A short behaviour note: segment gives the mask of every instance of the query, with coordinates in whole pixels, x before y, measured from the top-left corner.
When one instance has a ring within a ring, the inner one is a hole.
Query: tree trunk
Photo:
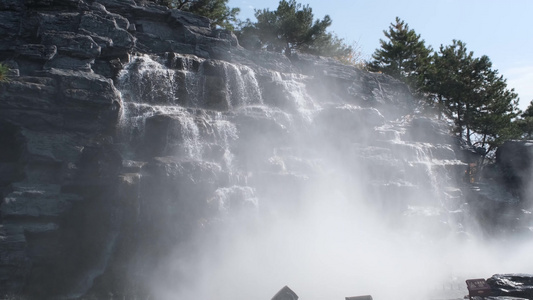
[[[292,53],[291,48],[289,43],[287,43],[285,49],[285,55],[290,58]]]
[[[188,0],[178,0],[177,7],[177,9],[181,10],[185,4],[186,4],[190,1]]]
[[[444,109],[444,105],[443,102],[442,95],[438,95],[438,120],[441,120],[442,118],[442,116],[444,112],[443,113]]]
[[[457,103],[456,102],[457,108],[457,121],[459,132],[459,136],[462,140],[463,136],[463,126],[461,118],[461,112],[460,105]]]
[[[470,120],[470,106],[467,104],[466,103],[464,122],[465,122],[466,132],[467,143],[470,145],[472,145],[471,141],[470,125],[471,121]]]

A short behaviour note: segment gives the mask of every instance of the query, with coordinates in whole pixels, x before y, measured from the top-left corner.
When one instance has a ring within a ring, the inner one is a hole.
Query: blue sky
[[[302,0],[297,2],[310,5],[316,18],[323,18],[327,13],[334,21],[330,29],[349,44],[356,42],[367,58],[380,46],[379,40],[384,38],[383,32],[397,16],[407,22],[425,41],[435,49],[439,48],[441,44],[448,45],[455,39],[461,40],[467,44],[467,48],[477,57],[487,55],[491,60],[494,68],[507,79],[508,87],[515,89],[520,98],[520,108],[524,110],[533,98],[533,0],[441,0],[435,1],[421,0],[388,1],[384,0]],[[268,8],[275,11],[280,0],[228,0],[229,7],[238,7],[242,10],[238,18],[255,20],[254,9]]]

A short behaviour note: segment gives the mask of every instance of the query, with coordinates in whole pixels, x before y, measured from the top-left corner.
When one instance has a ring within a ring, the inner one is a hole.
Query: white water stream
[[[532,242],[513,240],[513,247],[504,246],[510,241],[496,240],[488,242],[478,235],[476,221],[470,220],[450,169],[464,165],[456,159],[449,144],[438,145],[403,140],[406,123],[388,119],[380,126],[356,124],[350,127],[339,117],[329,121],[315,121],[328,104],[328,99],[315,99],[306,92],[305,76],[271,72],[260,81],[252,68],[223,62],[215,63],[189,56],[178,56],[174,68],[167,68],[163,62],[146,56],[133,58],[120,77],[119,87],[123,95],[122,138],[134,147],[144,148],[148,123],[169,122],[163,133],[165,142],[159,154],[183,161],[204,161],[219,165],[228,179],[217,187],[204,201],[217,212],[208,220],[198,220],[204,230],[190,242],[195,253],[184,259],[181,250],[167,258],[160,276],[151,277],[154,294],[157,299],[269,299],[284,285],[289,285],[303,300],[338,299],[349,296],[371,294],[377,299],[440,299],[461,297],[467,291],[458,284],[468,277],[487,277],[497,272],[532,272],[533,260],[524,260],[526,251],[533,250]],[[349,120],[367,112],[357,107],[342,107]],[[280,89],[282,97],[272,96],[272,87]],[[175,282],[167,274],[174,274],[179,281]],[[139,155],[132,149],[132,159]],[[202,180],[191,175],[193,182]],[[212,101],[218,101],[212,110]],[[373,117],[377,112],[367,111]],[[205,95],[218,95],[212,99]]]

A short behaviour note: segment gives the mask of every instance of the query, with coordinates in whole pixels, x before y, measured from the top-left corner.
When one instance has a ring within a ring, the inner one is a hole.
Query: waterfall
[[[245,186],[231,186],[217,189],[213,198],[209,200],[210,203],[214,203],[220,211],[223,211],[227,213],[231,210],[236,208],[238,209],[244,206],[250,209],[255,209],[258,205],[258,200],[255,196],[255,192],[252,188]]]
[[[250,68],[246,66],[238,66],[228,63],[223,63],[226,86],[225,87],[228,92],[228,99],[231,107],[236,107],[240,106],[257,104],[259,105],[263,104],[262,95],[257,81],[255,77],[255,72]]]
[[[316,83],[310,76],[275,71],[188,55],[168,54],[162,58],[145,56],[134,57],[119,76],[118,84],[124,103],[121,119],[121,142],[127,145],[128,160],[140,162],[138,186],[143,204],[138,216],[141,241],[132,259],[133,271],[146,283],[146,289],[158,299],[208,299],[219,296],[223,299],[267,299],[281,286],[293,284],[305,292],[305,299],[340,298],[351,293],[373,293],[385,299],[395,293],[403,298],[421,298],[445,283],[449,276],[470,276],[460,262],[471,267],[461,252],[472,253],[470,241],[475,241],[475,226],[471,227],[455,175],[466,166],[459,161],[449,141],[428,142],[416,134],[411,117],[388,119],[377,109],[366,106],[364,101],[319,98],[326,93],[310,93]],[[420,292],[413,287],[419,282],[429,282]],[[465,240],[467,246],[456,248],[457,242]]]
[[[306,90],[305,83],[304,85],[305,76],[292,73],[283,74],[279,72],[272,71],[271,73],[272,80],[275,84],[275,89],[280,89],[279,96],[281,96],[284,101],[283,105],[302,116],[304,120],[310,122],[318,110],[320,110],[320,106],[310,97]]]
[[[176,79],[176,71],[165,67],[159,63],[153,60],[147,55],[134,57],[132,62],[125,66],[119,75],[119,86],[122,92],[122,97],[125,102],[157,104],[174,104],[176,101],[178,86]]]

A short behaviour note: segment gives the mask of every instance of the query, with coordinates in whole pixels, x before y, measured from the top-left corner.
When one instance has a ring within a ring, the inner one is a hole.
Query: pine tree
[[[452,44],[445,47],[441,45],[439,52],[434,54],[431,70],[427,75],[428,80],[427,90],[435,95],[439,101],[444,113],[455,122],[457,132],[460,137],[466,139],[467,143],[475,146],[482,147],[488,152],[493,150],[506,139],[517,137],[517,128],[513,121],[517,116],[519,111],[517,107],[517,94],[507,88],[506,80],[493,69],[490,59],[486,56],[475,58],[472,52],[467,50],[466,44],[460,41],[454,40]]]
[[[473,111],[472,118],[469,122],[470,127],[474,133],[475,139],[469,138],[473,143],[473,145],[484,148],[486,152],[490,152],[495,149],[505,141],[511,139],[520,138],[520,130],[514,120],[519,114],[517,94],[507,88],[506,80],[494,70],[488,70],[484,76],[484,78],[476,92],[479,98],[480,105]]]
[[[244,40],[249,40],[251,36],[257,36],[258,43],[254,42],[252,47],[257,47],[264,48],[270,51],[283,52],[289,57],[294,50],[321,55],[335,56],[338,55],[347,55],[352,49],[344,44],[342,40],[327,31],[332,22],[331,18],[327,15],[321,20],[318,19],[314,20],[312,9],[309,5],[303,5],[293,0],[280,0],[278,7],[274,12],[267,9],[256,10],[255,15],[257,22],[253,23],[248,20],[241,28],[240,38]]]
[[[334,57],[342,61],[344,60],[348,62],[352,56],[357,55],[353,47],[349,46],[345,44],[344,40],[332,33],[326,33],[316,38],[313,43],[307,44],[302,45],[299,50],[303,52],[312,54],[329,56]],[[359,61],[354,56],[352,59],[354,63]]]
[[[532,100],[529,105],[524,112],[521,113],[520,118],[516,122],[521,134],[521,138],[529,140],[533,139],[533,100]]]
[[[221,27],[232,31],[235,29],[233,24],[237,23],[237,15],[241,10],[238,8],[229,8],[227,5],[228,0],[198,0],[193,2],[183,10],[207,17],[212,20],[212,27],[220,26]]]
[[[432,47],[426,47],[424,40],[402,20],[396,16],[395,24],[391,23],[388,31],[383,31],[387,40],[380,39],[381,48],[376,50],[369,65],[370,71],[378,71],[390,75],[407,83],[417,92],[424,84],[424,74],[430,63],[430,55],[432,51]]]
[[[234,30],[234,25],[237,21],[237,15],[241,10],[238,8],[231,8],[227,6],[228,0],[155,0],[157,3],[168,6],[168,7],[190,12],[196,14],[207,17],[212,21],[211,25],[214,29],[218,26],[230,30]]]

